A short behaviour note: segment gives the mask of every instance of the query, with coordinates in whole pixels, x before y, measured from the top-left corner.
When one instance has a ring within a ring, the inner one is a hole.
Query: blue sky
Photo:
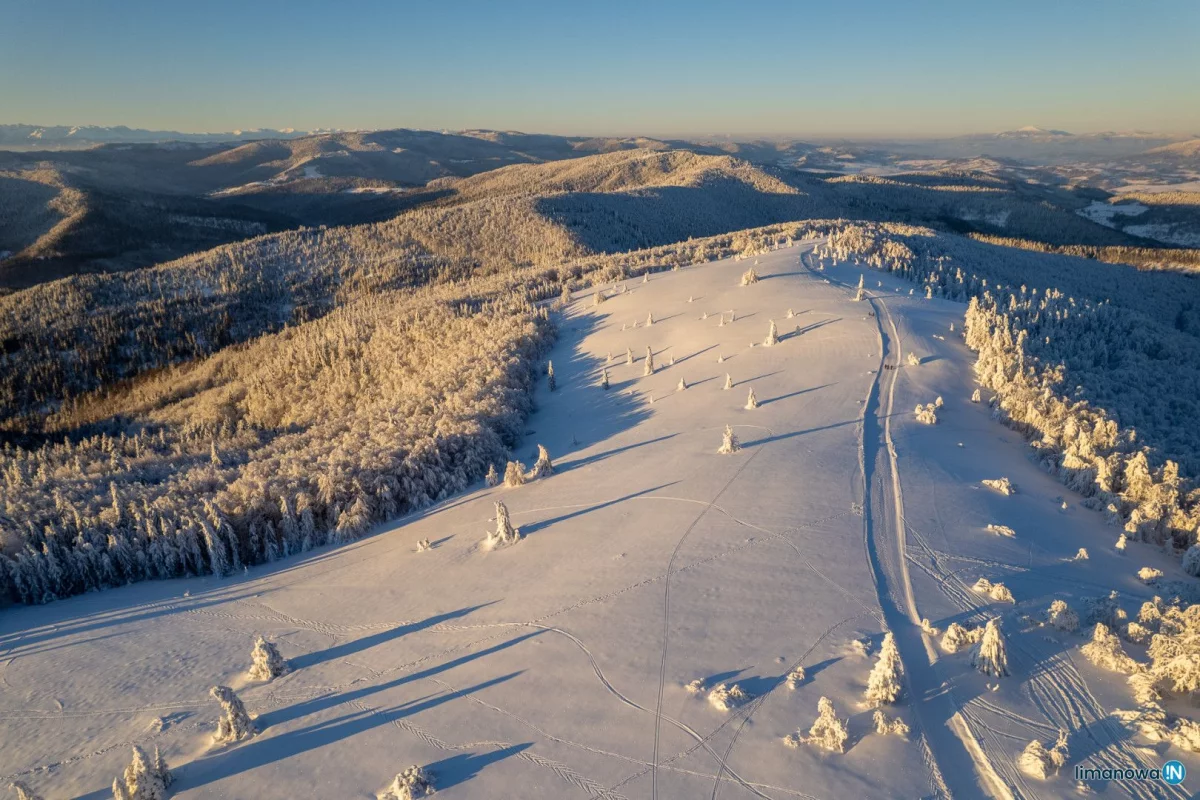
[[[626,0],[538,2],[324,2],[133,0],[0,0],[0,123],[127,125],[193,131],[251,128],[496,128],[573,134],[644,134],[944,135],[1036,125],[1078,131],[1142,129],[1200,134],[1200,4],[1197,0],[933,2],[731,2]]]

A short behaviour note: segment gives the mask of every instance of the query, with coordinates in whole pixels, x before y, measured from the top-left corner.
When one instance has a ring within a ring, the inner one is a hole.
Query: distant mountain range
[[[177,141],[197,143],[217,143],[263,139],[289,139],[327,131],[298,131],[291,129],[276,130],[270,129],[241,130],[218,133],[186,133],[175,131],[156,131],[118,126],[45,126],[22,124],[0,125],[0,149],[59,149],[84,148],[102,144],[127,143],[132,144]]]

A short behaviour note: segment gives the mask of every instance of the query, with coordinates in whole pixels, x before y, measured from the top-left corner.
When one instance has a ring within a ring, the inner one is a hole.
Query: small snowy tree
[[[43,800],[43,798],[32,791],[27,785],[20,781],[14,781],[9,785],[17,795],[17,800]]]
[[[791,319],[795,317],[795,314],[792,308],[788,308],[786,315],[786,319]]]
[[[1125,533],[1121,533],[1115,545],[1115,549],[1118,554],[1124,555],[1126,551],[1128,539]]]
[[[681,377],[677,385],[676,392],[681,392],[687,389],[688,385],[685,378]]]
[[[125,768],[123,775],[123,788],[129,800],[164,800],[168,797],[167,788],[174,779],[156,747],[153,763],[149,760],[145,752],[136,745],[132,745],[133,754],[131,764]]]
[[[488,471],[485,477],[485,483],[487,487],[494,487],[498,485],[500,481],[500,478],[493,463],[489,464]]]
[[[953,621],[947,628],[941,641],[941,647],[949,653],[956,653],[968,646],[979,642],[983,634],[983,628],[967,628]]]
[[[627,365],[632,365],[635,363],[635,359],[631,349],[627,347],[626,357],[626,361]]]
[[[247,675],[251,680],[262,681],[267,681],[287,673],[289,668],[287,663],[280,654],[274,644],[259,636],[252,652],[252,665]]]
[[[1182,567],[1185,573],[1196,577],[1200,577],[1200,544],[1194,544],[1184,552],[1182,560]]]
[[[735,434],[730,426],[726,425],[724,431],[722,444],[717,452],[720,454],[731,454],[739,451],[741,448],[740,444]]]
[[[1004,495],[1008,496],[1015,493],[1015,488],[1006,476],[995,479],[985,479],[981,481],[982,485],[992,489]]]
[[[551,459],[547,449],[542,445],[538,443],[538,458],[529,476],[530,479],[538,479],[548,477],[553,475],[554,471]]]
[[[600,384],[602,389],[607,390],[610,388],[610,383],[608,374],[607,369],[602,369],[601,383]]]
[[[909,352],[907,356],[907,362],[909,366],[919,366],[921,363],[921,359],[913,352]]]
[[[645,376],[649,376],[653,374],[655,370],[653,354],[651,348],[647,345],[646,352],[646,356],[644,362],[644,368],[643,373]]]
[[[504,484],[508,487],[517,487],[522,485],[526,482],[524,465],[520,462],[511,460],[507,462],[504,478]]]
[[[903,720],[898,717],[894,718],[889,718],[883,711],[876,709],[873,715],[873,722],[876,733],[880,735],[896,735],[906,739],[910,731],[909,727]]]
[[[719,683],[708,693],[708,701],[714,708],[720,711],[728,711],[745,703],[749,698],[746,692],[737,684],[728,685],[724,683]]]
[[[1140,665],[1125,652],[1120,640],[1104,623],[1097,623],[1094,628],[1092,640],[1080,648],[1080,652],[1090,661],[1097,666],[1108,670],[1128,674],[1139,671]]]
[[[1068,605],[1065,601],[1059,599],[1052,602],[1048,611],[1048,621],[1051,626],[1063,632],[1076,632],[1079,627],[1079,616]]]
[[[979,388],[976,388],[973,392],[970,399],[971,402],[976,404],[981,402],[981,392]]]
[[[723,390],[729,390],[733,388],[733,383],[731,377],[729,373],[727,373],[723,387],[722,386]]]
[[[550,392],[554,392],[556,389],[556,380],[555,373],[552,361],[549,361],[547,369],[547,387]]]
[[[986,624],[981,641],[972,656],[972,663],[980,672],[997,677],[1003,677],[1009,674],[1007,662],[1007,652],[1006,641],[1000,628],[997,618],[991,618]]]
[[[746,286],[757,283],[760,279],[752,265],[747,271],[745,271],[741,277],[740,286]]]
[[[495,516],[496,526],[494,531],[488,534],[485,544],[490,548],[513,544],[519,541],[521,537],[519,529],[514,528],[511,522],[508,509],[502,501],[496,501],[495,506]]]
[[[774,320],[770,320],[769,332],[763,342],[763,346],[773,346],[779,343],[777,332],[777,327]]]
[[[648,327],[654,325],[654,320],[652,312],[648,313],[645,325]]]
[[[1138,577],[1144,584],[1151,585],[1155,584],[1163,575],[1162,571],[1156,568],[1148,567],[1143,567],[1137,573]]]
[[[606,298],[603,292],[599,287],[594,292],[592,302],[593,306],[597,306],[605,302]]]
[[[220,703],[222,711],[218,724],[217,730],[213,738],[215,743],[232,743],[253,736],[257,731],[242,702],[230,687],[223,686],[213,686],[210,691],[211,696]]]
[[[832,701],[826,697],[820,697],[818,704],[818,716],[811,727],[807,736],[797,733],[786,738],[784,743],[796,748],[802,743],[843,754],[849,737],[847,721],[837,717]]]
[[[916,420],[924,424],[932,425],[937,423],[937,419],[936,408],[932,402],[923,406],[919,404],[916,407],[914,412]]]
[[[753,387],[750,387],[746,403],[744,407],[747,410],[753,410],[758,408],[759,406]]]
[[[1027,775],[1040,780],[1044,780],[1052,774],[1057,774],[1066,763],[1068,758],[1067,735],[1065,731],[1060,731],[1056,743],[1052,749],[1048,750],[1037,740],[1033,740],[1026,747],[1018,759],[1018,768]]]
[[[901,678],[903,674],[903,667],[893,633],[888,631],[884,636],[876,664],[869,676],[865,697],[867,705],[871,707],[894,703],[901,693]]]
[[[806,672],[802,665],[796,667],[789,672],[785,680],[787,687],[791,690],[797,689],[806,679]]]
[[[856,289],[856,293],[854,299],[855,302],[859,302],[863,300],[865,295],[864,288],[864,276],[860,273],[860,278]]]
[[[396,775],[394,780],[385,791],[377,796],[379,800],[413,800],[435,793],[432,777],[419,766],[413,765]]]

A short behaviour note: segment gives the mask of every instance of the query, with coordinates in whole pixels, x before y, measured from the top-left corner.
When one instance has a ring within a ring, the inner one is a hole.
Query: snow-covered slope
[[[1118,589],[1129,604],[1154,594],[1134,576],[1145,565],[1182,578],[1177,564],[1137,543],[1122,557],[1111,550],[1118,533],[1025,458],[1025,445],[971,401],[971,358],[955,332],[964,306],[909,295],[910,285],[862,267],[821,263],[804,244],[739,262],[718,262],[631,281],[598,306],[583,293],[566,309],[553,359],[557,390],[541,385],[525,441],[514,455],[530,466],[539,443],[555,457],[555,474],[516,488],[479,488],[349,546],[312,553],[237,576],[144,584],[33,608],[7,609],[0,621],[0,777],[23,780],[45,796],[102,798],[129,758],[129,745],[158,746],[175,772],[175,797],[370,798],[410,764],[423,766],[443,798],[667,798],[1058,797],[1074,793],[1073,766],[1155,766],[1172,757],[1200,770],[1196,758],[1147,750],[1107,716],[1113,706],[1134,707],[1122,675],[1100,671],[1077,654],[1084,639],[1035,624],[1054,598],[1082,611],[1082,599]],[[979,625],[997,615],[1008,642],[1010,677],[990,678],[972,670],[968,653],[946,654],[918,623]],[[884,633],[894,630],[906,677],[899,703],[885,710],[912,726],[909,738],[877,734],[862,696]],[[235,688],[260,732],[234,745],[211,746],[219,708],[207,693],[216,684]],[[1067,730],[1071,755],[1062,774],[1042,782],[1017,772],[1015,758],[1034,737],[1051,744],[1059,728]],[[847,753],[784,745],[783,736],[810,728],[822,696],[848,724]],[[274,641],[292,669],[266,684],[245,678],[257,635]],[[507,548],[482,548],[500,500],[524,538]],[[1169,786],[1109,781],[1091,787],[1102,796],[1184,797]],[[720,683],[739,686],[749,698],[722,711],[707,696]],[[981,576],[1012,590],[1014,606],[970,589]],[[910,409],[945,398],[934,426],[919,424]],[[727,424],[741,441],[740,452],[717,454]],[[1010,497],[979,484],[1001,476],[1018,488]],[[738,278],[753,263],[761,281],[740,287]],[[987,532],[988,524],[1011,526],[1015,538]],[[866,298],[853,301],[860,273],[865,273]],[[785,678],[799,666],[806,676],[791,689]],[[772,319],[781,341],[763,347]],[[644,375],[647,346],[657,370]],[[760,406],[744,408],[752,387]],[[1081,546],[1091,559],[1071,561]]]

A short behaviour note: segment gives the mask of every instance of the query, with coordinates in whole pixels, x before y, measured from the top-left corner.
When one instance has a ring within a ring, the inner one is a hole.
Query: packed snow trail
[[[900,652],[909,691],[909,704],[927,746],[932,789],[937,796],[969,798],[982,792],[997,800],[1012,800],[1013,795],[994,770],[963,719],[949,686],[937,676],[934,666],[937,660],[935,646],[923,632],[907,565],[902,494],[890,426],[894,410],[895,384],[903,358],[899,334],[884,300],[870,291],[865,296],[874,313],[880,342],[880,361],[865,404],[860,447],[864,517],[864,535],[879,603]],[[857,288],[828,276],[824,278],[852,292]],[[822,280],[822,275],[805,262],[806,269],[815,280]]]

